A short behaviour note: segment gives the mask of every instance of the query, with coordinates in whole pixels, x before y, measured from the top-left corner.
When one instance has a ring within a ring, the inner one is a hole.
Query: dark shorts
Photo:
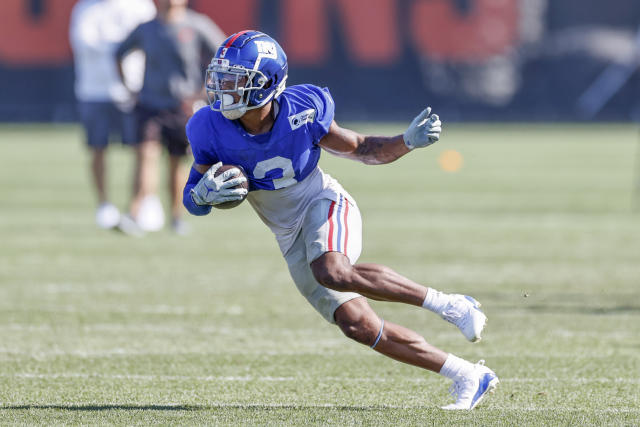
[[[182,156],[187,155],[189,144],[186,134],[185,127],[189,118],[180,108],[163,110],[157,110],[138,105],[135,110],[137,121],[139,141],[149,141],[153,140],[162,142],[167,148],[170,155],[177,156]]]
[[[138,143],[136,124],[136,116],[131,112],[128,113],[123,111],[113,102],[95,102],[79,102],[78,107],[80,116],[85,129],[87,142],[90,147],[99,148],[103,148],[107,146],[110,140],[118,140],[128,145],[134,145]]]

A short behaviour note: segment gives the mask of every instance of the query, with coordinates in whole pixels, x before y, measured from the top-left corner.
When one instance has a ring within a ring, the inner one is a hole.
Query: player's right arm
[[[240,175],[240,171],[236,168],[229,169],[217,175],[215,174],[222,165],[222,161],[212,165],[203,165],[194,162],[192,166],[188,180],[183,191],[183,203],[189,212],[195,215],[201,216],[210,213],[211,207],[219,204],[243,199],[247,194],[247,190],[243,188],[233,188],[247,181],[246,178]]]
[[[183,204],[189,213],[198,216],[208,215],[211,212],[212,206],[203,204],[199,204],[193,199],[191,191],[201,180],[208,169],[207,165],[201,165],[194,162],[191,168],[188,179],[183,190]]]
[[[187,124],[186,129],[187,136],[190,142],[195,160],[190,171],[189,177],[183,191],[183,203],[186,209],[193,215],[201,216],[210,213],[212,206],[223,203],[243,199],[247,194],[247,190],[243,188],[232,188],[247,181],[246,177],[240,175],[240,171],[236,168],[229,169],[215,176],[222,163],[212,149],[209,137],[212,131],[209,122],[206,118],[208,110],[203,108],[194,114]]]

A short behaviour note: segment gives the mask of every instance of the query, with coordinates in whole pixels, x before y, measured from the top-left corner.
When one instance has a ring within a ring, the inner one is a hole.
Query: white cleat
[[[120,213],[117,207],[112,204],[108,202],[104,202],[99,205],[96,211],[95,219],[98,226],[103,229],[109,229],[113,228],[117,226],[120,220]]]
[[[487,316],[478,308],[482,305],[473,298],[469,296],[456,294],[452,295],[452,299],[447,305],[445,309],[441,315],[443,319],[457,326],[466,338],[468,340],[472,342],[477,342],[481,340],[481,335],[484,327],[487,321]]]
[[[490,369],[484,365],[484,360],[480,360],[474,367],[473,372],[468,376],[464,376],[456,377],[450,389],[450,393],[456,398],[456,402],[442,407],[445,410],[472,410],[477,406],[488,393],[492,393],[498,385],[499,380],[496,374]]]
[[[159,198],[155,195],[149,195],[144,197],[140,204],[139,210],[136,216],[136,222],[140,229],[145,232],[156,232],[162,229],[165,223],[165,217],[162,204]]]

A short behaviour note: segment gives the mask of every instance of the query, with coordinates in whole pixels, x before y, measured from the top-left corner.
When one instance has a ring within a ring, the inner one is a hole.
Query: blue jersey
[[[333,100],[327,88],[320,88],[313,85],[306,84],[289,87],[277,98],[278,108],[276,119],[272,129],[265,134],[253,135],[246,132],[239,122],[226,119],[220,112],[213,111],[208,106],[197,111],[188,123],[186,129],[196,164],[211,165],[220,161],[225,164],[241,166],[248,177],[250,190],[275,190],[287,187],[303,180],[316,168],[321,152],[318,142],[326,135],[333,120],[335,109]]]

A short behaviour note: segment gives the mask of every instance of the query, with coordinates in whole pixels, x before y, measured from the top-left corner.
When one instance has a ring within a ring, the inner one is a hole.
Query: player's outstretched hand
[[[414,119],[403,135],[406,146],[411,150],[416,148],[429,146],[439,140],[442,127],[441,129],[442,124],[437,114],[431,114],[431,107],[427,107]]]
[[[194,202],[199,205],[209,205],[214,206],[226,202],[240,200],[247,194],[247,189],[243,188],[233,188],[246,181],[246,178],[243,176],[238,168],[231,168],[223,172],[216,176],[217,170],[222,166],[222,162],[218,162],[211,167],[191,190],[191,195]]]

